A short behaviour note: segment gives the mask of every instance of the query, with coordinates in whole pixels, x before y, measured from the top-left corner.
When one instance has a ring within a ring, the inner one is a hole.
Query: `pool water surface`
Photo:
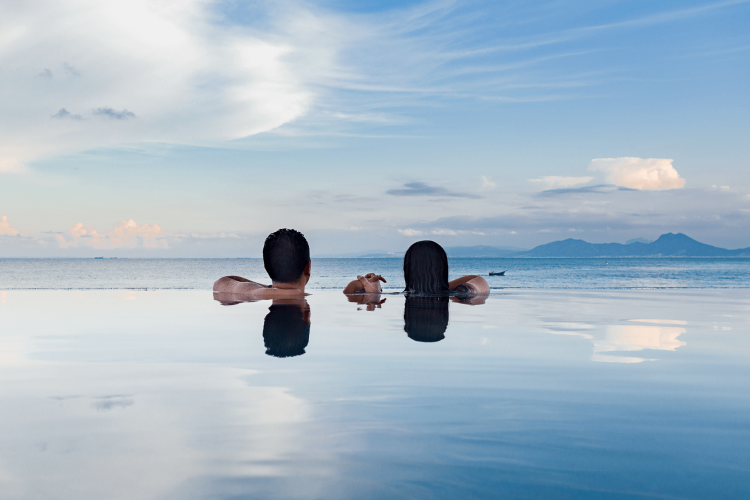
[[[412,302],[397,294],[351,302],[339,291],[317,290],[299,303],[236,302],[202,290],[0,291],[0,487],[3,499],[213,499],[258,498],[290,499],[621,498],[750,498],[750,290],[728,290],[505,290],[475,302]]]

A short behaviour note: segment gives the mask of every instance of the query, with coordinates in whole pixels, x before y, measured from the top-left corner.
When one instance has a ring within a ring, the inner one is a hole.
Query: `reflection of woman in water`
[[[281,358],[297,356],[304,354],[309,341],[310,325],[310,307],[305,301],[304,305],[296,303],[281,303],[277,299],[269,308],[269,313],[265,316],[263,331],[263,336],[267,355]]]
[[[448,295],[438,296],[422,296],[407,294],[404,309],[404,330],[411,339],[420,342],[437,342],[444,339],[449,320],[449,299]]]
[[[443,248],[435,242],[427,240],[413,243],[405,254],[403,268],[407,294],[434,295],[445,295],[449,294],[464,295],[485,294],[489,293],[489,286],[484,278],[474,275],[467,275],[448,282],[448,258]]]

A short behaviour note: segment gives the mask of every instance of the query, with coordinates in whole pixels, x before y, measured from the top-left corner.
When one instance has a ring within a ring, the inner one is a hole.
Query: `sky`
[[[130,0],[1,0],[0,5],[0,257],[259,257],[266,234],[285,226],[305,233],[314,256],[405,250],[412,242],[430,238],[446,246],[490,245],[526,248],[571,237],[592,242],[619,242],[679,231],[706,243],[729,248],[750,248],[750,1],[394,1],[292,1]]]

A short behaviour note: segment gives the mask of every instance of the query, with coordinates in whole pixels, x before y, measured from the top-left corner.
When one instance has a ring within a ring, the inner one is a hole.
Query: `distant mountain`
[[[582,240],[568,239],[538,246],[529,251],[516,253],[512,257],[661,257],[721,257],[750,256],[750,248],[731,250],[721,248],[701,243],[681,233],[675,234],[668,232],[649,244],[638,241],[628,244],[611,243],[601,244],[588,243]]]
[[[530,250],[514,247],[499,247],[482,245],[461,247],[444,247],[448,256],[454,258],[493,258],[516,257],[567,257],[571,258],[590,257],[723,257],[750,256],[750,248],[730,250],[701,243],[681,233],[668,233],[661,236],[654,242],[641,238],[630,240],[626,244],[614,243],[597,244],[575,239],[567,239],[538,246]],[[318,258],[403,258],[405,252],[390,252],[378,251],[374,253],[356,254],[319,255]]]
[[[627,240],[625,244],[628,245],[634,243],[642,243],[647,244],[652,243],[652,240],[650,240],[640,237],[642,238],[638,238]]]

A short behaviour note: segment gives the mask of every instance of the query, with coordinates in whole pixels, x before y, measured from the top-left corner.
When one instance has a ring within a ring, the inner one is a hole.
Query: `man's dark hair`
[[[267,355],[281,358],[297,356],[305,353],[305,348],[309,343],[310,324],[305,321],[303,312],[298,305],[270,305],[269,312],[264,321],[263,336]]]
[[[295,230],[283,228],[272,233],[266,238],[263,250],[263,257],[265,268],[273,282],[284,283],[294,283],[301,277],[305,267],[310,260],[309,245],[303,234]]]

